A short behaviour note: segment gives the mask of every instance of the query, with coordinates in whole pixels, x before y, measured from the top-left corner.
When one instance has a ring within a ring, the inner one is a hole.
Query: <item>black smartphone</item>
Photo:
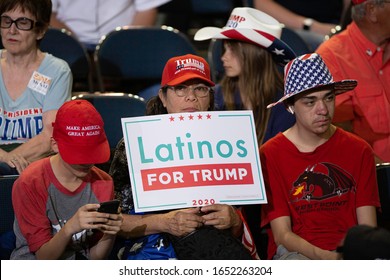
[[[97,211],[100,212],[113,214],[117,214],[119,209],[120,201],[118,200],[110,200],[112,201],[108,201],[100,203],[100,206]]]

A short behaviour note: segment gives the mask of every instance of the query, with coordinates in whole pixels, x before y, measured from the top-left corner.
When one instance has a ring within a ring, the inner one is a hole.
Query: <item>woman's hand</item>
[[[167,227],[166,232],[176,236],[184,236],[192,232],[203,225],[203,218],[199,214],[199,208],[190,208],[188,209],[184,209],[172,211],[163,215]]]
[[[204,213],[202,217],[204,220],[204,224],[213,226],[219,229],[238,228],[242,226],[242,222],[240,217],[233,206],[224,204],[216,204],[212,205],[208,205],[201,208],[201,212]]]
[[[10,167],[15,168],[18,172],[20,175],[24,170],[30,163],[29,161],[25,159],[22,155],[15,153],[7,153],[3,155],[3,157],[2,161],[7,163]]]

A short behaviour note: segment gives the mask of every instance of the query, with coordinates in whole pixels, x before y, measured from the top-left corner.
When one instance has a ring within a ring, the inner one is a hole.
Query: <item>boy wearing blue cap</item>
[[[285,90],[283,98],[267,107],[283,103],[291,114],[295,114],[296,122],[291,128],[279,134],[262,146],[260,151],[267,194],[268,202],[263,209],[263,225],[270,223],[277,250],[274,259],[337,259],[336,249],[350,227],[359,224],[376,226],[376,207],[380,206],[377,186],[373,151],[366,142],[354,135],[332,125],[336,95],[353,89],[358,83],[353,80],[334,81],[326,65],[318,54],[307,54],[290,61],[285,68]]]

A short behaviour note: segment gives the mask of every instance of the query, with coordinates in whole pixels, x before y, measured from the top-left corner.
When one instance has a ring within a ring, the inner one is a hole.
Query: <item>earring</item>
[[[292,106],[290,106],[292,105],[288,106],[288,111],[292,114],[294,114],[294,110]]]

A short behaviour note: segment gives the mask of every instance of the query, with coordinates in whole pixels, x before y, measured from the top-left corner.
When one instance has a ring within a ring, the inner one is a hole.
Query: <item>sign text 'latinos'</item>
[[[176,138],[176,143],[166,143],[157,145],[154,150],[154,155],[146,155],[142,137],[138,137],[138,142],[141,161],[143,163],[152,163],[156,160],[162,162],[164,162],[188,159],[201,159],[205,158],[212,159],[217,155],[221,158],[225,159],[230,157],[234,154],[241,158],[247,157],[248,152],[244,145],[245,145],[245,140],[238,140],[233,144],[226,140],[220,140],[214,145],[209,141],[197,141],[195,144],[191,141],[183,141],[180,136]],[[186,138],[191,138],[191,134],[186,132]],[[173,155],[177,153],[177,158]]]

